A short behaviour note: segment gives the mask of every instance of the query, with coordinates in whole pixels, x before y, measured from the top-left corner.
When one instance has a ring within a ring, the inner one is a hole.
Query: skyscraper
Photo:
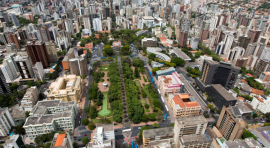
[[[21,26],[20,25],[19,21],[16,16],[16,15],[11,13],[10,15],[9,13],[9,20],[11,20],[13,24],[17,27]]]
[[[188,35],[188,31],[180,31],[179,34],[179,39],[178,43],[181,47],[185,47],[187,42]]]
[[[31,62],[28,56],[22,56],[16,55],[18,56],[14,57],[14,60],[18,68],[20,75],[22,79],[30,79],[34,77],[34,73],[32,67],[33,67]]]
[[[33,65],[37,64],[35,63],[37,62],[41,62],[44,68],[48,67],[50,62],[49,56],[44,42],[38,41],[28,41],[26,47],[27,52],[31,60]]]
[[[54,47],[56,46],[54,42],[52,41],[44,43],[46,44],[47,54],[48,52],[49,58],[51,63],[55,63],[58,62],[58,58],[59,60],[57,53],[57,49]]]
[[[105,9],[104,7],[104,11],[103,15],[106,20],[108,18],[106,17],[111,17],[110,10],[109,6],[108,8],[107,6]]]
[[[234,88],[234,84],[237,78],[238,72],[239,74],[240,69],[236,67],[233,67],[229,64],[220,62],[220,63],[213,61],[208,60],[204,60],[203,66],[202,67],[202,71],[199,79],[198,77],[195,82],[203,92],[206,92],[210,90],[211,84],[220,84],[227,89],[231,89]]]
[[[39,28],[39,29],[41,36],[42,41],[47,42],[49,42],[51,40],[48,28],[47,26],[43,26]]]
[[[93,21],[93,27],[94,31],[102,31],[102,29],[101,20],[98,18],[94,18]]]
[[[14,43],[16,45],[17,49],[20,49],[20,43],[16,34],[13,34],[11,31],[7,36],[10,43]]]
[[[257,42],[257,41],[259,38],[261,31],[259,30],[249,30],[248,33],[248,37],[252,38],[250,39],[250,43]]]
[[[91,25],[89,17],[85,15],[83,18],[84,28],[87,29],[91,30]]]

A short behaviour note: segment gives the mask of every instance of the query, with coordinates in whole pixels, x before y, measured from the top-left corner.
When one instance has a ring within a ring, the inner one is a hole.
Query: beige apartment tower
[[[235,139],[240,139],[244,130],[247,125],[247,123],[240,118],[236,117],[238,116],[236,115],[231,112],[234,108],[230,106],[231,107],[226,108],[224,105],[221,112],[217,123],[216,126],[219,131],[223,136],[226,140],[231,140],[233,141]]]

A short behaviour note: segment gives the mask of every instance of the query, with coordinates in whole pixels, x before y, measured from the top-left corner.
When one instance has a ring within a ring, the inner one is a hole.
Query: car
[[[141,127],[138,127],[138,129],[141,129]]]
[[[87,136],[87,134],[84,134],[84,136]]]

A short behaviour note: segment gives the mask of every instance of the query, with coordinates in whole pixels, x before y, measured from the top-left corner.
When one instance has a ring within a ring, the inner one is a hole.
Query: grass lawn
[[[100,119],[92,119],[93,123],[102,123],[102,120]]]
[[[109,65],[105,66],[102,66],[98,67],[102,70],[100,71],[108,71],[109,69]]]
[[[98,114],[104,117],[107,117],[111,112],[110,108],[109,110],[108,107],[108,92],[104,92],[103,94],[104,96],[102,108],[102,110],[98,112]]]

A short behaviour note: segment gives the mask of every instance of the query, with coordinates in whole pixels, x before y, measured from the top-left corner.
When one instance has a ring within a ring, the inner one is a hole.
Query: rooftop
[[[178,95],[174,95],[174,97],[172,98],[175,104],[175,107],[178,109],[189,108],[196,107],[200,107],[200,105],[195,101],[191,101],[190,96],[189,94],[180,94]]]
[[[236,98],[232,96],[233,95],[229,93],[222,85],[218,84],[212,84],[212,87],[221,95],[228,101],[238,100]]]
[[[208,142],[211,143],[211,141],[209,141],[203,136],[205,135],[185,135],[180,138],[180,142],[185,145],[189,145],[193,144],[204,143]]]
[[[189,56],[184,53],[181,49],[175,47],[172,49],[175,54],[179,57],[185,60],[186,61],[190,61],[191,59]]]
[[[65,135],[67,134],[58,134],[56,141],[54,146],[57,147],[58,146],[62,146],[63,142],[65,138]]]
[[[156,136],[162,136],[160,137],[164,136],[173,135],[174,133],[173,131],[174,127],[167,127],[165,128],[160,128],[147,130],[143,130],[144,139],[145,138],[152,138]]]
[[[169,67],[169,68],[162,70],[160,70],[156,71],[157,76],[158,75],[162,75],[163,73],[172,72],[170,73],[175,72],[175,68],[173,67]]]
[[[189,116],[177,118],[177,121],[180,122],[185,125],[189,125],[200,124],[208,123],[208,122],[204,116],[200,115],[198,116]]]

